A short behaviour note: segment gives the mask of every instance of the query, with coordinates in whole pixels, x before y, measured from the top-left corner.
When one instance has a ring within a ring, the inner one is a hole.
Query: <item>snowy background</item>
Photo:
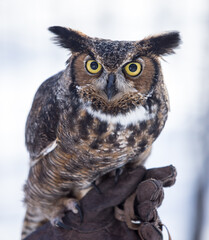
[[[110,38],[114,40],[139,40],[148,35],[170,30],[177,30],[181,33],[183,44],[176,54],[165,58],[166,62],[162,62],[165,80],[169,92],[171,103],[171,111],[166,126],[154,145],[153,152],[146,165],[148,167],[155,167],[173,164],[177,169],[178,173],[176,186],[165,190],[165,199],[163,205],[159,210],[160,218],[167,226],[174,240],[204,240],[209,239],[209,197],[208,184],[204,178],[207,174],[208,167],[207,154],[209,143],[207,120],[209,86],[207,74],[209,70],[209,5],[208,0],[189,1],[163,0],[105,0],[101,1],[97,0],[62,0],[58,1],[52,0],[0,0],[0,137],[0,185],[1,189],[0,208],[0,232],[4,240],[12,240],[19,239],[24,212],[22,187],[27,176],[28,170],[28,155],[24,143],[24,130],[26,118],[30,108],[34,94],[41,83],[47,78],[63,69],[68,55],[67,51],[56,46],[49,39],[53,36],[46,30],[50,26],[57,25],[70,27],[81,31],[93,37]]]

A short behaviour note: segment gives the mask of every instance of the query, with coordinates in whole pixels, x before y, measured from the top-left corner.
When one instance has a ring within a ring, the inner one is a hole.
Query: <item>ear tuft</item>
[[[56,43],[62,47],[69,49],[73,52],[82,52],[86,50],[87,49],[88,41],[89,37],[77,31],[73,30],[72,29],[58,26],[52,26],[47,29],[56,35],[58,36],[54,37],[55,43]]]
[[[147,52],[145,53],[149,53],[149,52],[158,56],[166,55],[175,53],[174,50],[176,48],[181,44],[181,40],[179,32],[175,31],[173,32],[169,32],[154,36],[149,37],[139,42],[139,45]]]

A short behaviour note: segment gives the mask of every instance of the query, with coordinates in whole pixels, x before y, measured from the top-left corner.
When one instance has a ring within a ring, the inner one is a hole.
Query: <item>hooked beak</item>
[[[109,100],[114,96],[116,95],[118,91],[115,85],[115,74],[111,73],[108,76],[107,84],[104,90],[105,94],[106,93],[108,100]]]

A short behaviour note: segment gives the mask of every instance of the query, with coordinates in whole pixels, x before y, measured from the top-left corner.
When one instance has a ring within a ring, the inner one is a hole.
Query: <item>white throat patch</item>
[[[157,108],[156,106],[153,106],[152,109],[153,112],[151,114],[142,106],[137,107],[136,109],[132,110],[125,114],[119,114],[115,116],[113,116],[109,114],[102,113],[101,111],[94,111],[90,106],[86,106],[86,109],[89,114],[101,120],[101,121],[105,121],[109,123],[116,124],[120,124],[124,126],[127,126],[131,124],[137,124],[135,123],[146,121],[151,119],[155,117]]]

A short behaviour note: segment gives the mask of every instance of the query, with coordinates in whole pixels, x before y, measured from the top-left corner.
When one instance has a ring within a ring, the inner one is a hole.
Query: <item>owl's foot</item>
[[[79,214],[80,220],[82,223],[83,219],[83,214],[81,209],[77,200],[73,198],[69,198],[65,199],[62,199],[60,202],[59,208],[57,205],[56,207],[57,209],[55,215],[54,213],[54,217],[52,217],[50,221],[53,226],[60,227],[66,229],[71,229],[70,226],[64,224],[62,220],[62,219],[67,211],[71,211],[75,214]]]

